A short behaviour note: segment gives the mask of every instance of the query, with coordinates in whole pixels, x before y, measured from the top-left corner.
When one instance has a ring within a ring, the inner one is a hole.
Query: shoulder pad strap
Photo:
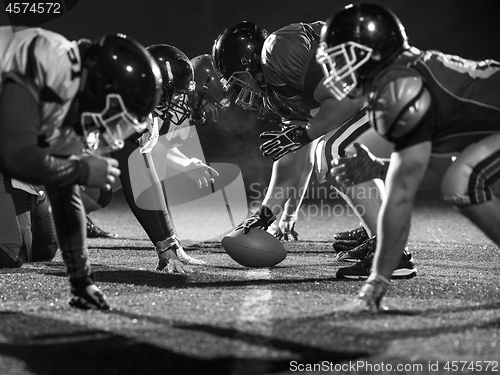
[[[396,139],[400,138],[416,127],[425,116],[431,105],[431,96],[424,84],[422,77],[414,74],[410,74],[397,76],[390,74],[391,78],[386,75],[381,81],[377,82],[374,94],[370,99],[369,110],[371,124],[379,134],[387,138]]]

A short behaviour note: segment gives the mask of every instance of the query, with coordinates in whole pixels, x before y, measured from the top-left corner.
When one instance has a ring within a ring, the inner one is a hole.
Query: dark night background
[[[349,3],[344,1],[330,0],[228,0],[183,0],[179,1],[155,0],[80,0],[69,12],[40,26],[60,33],[70,39],[86,38],[95,39],[105,34],[120,32],[134,38],[146,46],[155,43],[165,43],[173,45],[185,52],[191,58],[210,51],[213,41],[223,29],[241,20],[254,21],[271,32],[289,23],[325,20],[334,12]],[[500,59],[500,0],[380,0],[379,4],[387,6],[397,14],[406,28],[410,44],[422,49],[434,49],[472,59]],[[258,134],[263,130],[269,128],[269,124],[258,123],[253,115],[234,110],[233,119],[199,131],[206,158],[209,162],[224,161],[240,165],[246,185],[256,180],[265,186],[269,178],[271,161],[260,156]],[[3,10],[0,14],[0,24],[9,24],[6,14]]]

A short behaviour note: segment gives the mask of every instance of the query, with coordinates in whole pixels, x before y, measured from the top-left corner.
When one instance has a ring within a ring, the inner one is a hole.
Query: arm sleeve
[[[38,105],[35,99],[25,88],[12,81],[7,81],[4,85],[2,94],[0,98],[0,170],[7,175],[28,183],[59,187],[74,184],[84,184],[88,176],[88,165],[84,161],[57,157],[47,154],[38,144],[38,136],[37,131],[41,122]]]

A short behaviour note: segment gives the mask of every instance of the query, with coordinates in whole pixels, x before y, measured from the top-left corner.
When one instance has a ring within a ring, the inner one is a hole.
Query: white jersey
[[[38,133],[51,146],[55,146],[60,135],[60,128],[80,85],[80,77],[81,61],[77,44],[68,40],[60,34],[39,28],[14,28],[15,33],[10,26],[1,26],[0,31],[0,94],[6,77],[10,77],[20,84],[25,86],[38,102],[42,121]]]

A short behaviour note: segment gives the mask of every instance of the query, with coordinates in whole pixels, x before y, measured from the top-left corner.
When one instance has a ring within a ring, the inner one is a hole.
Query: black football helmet
[[[163,81],[163,90],[160,102],[155,111],[158,116],[164,121],[169,121],[178,126],[189,117],[191,112],[190,104],[195,87],[193,65],[186,55],[180,50],[173,46],[165,44],[155,44],[146,48],[157,62],[160,68]]]
[[[266,94],[266,87],[262,70],[261,61],[261,53],[264,42],[268,35],[266,30],[252,22],[245,21],[236,24],[226,29],[218,36],[213,45],[212,52],[212,56],[215,69],[219,76],[224,89],[227,92],[238,86],[240,90],[235,99],[235,103],[246,109],[261,109],[263,101],[262,99]]]
[[[395,14],[385,7],[375,4],[351,4],[331,16],[327,21],[321,32],[321,42],[316,55],[317,62],[322,66],[326,79],[324,83],[339,100],[345,98],[358,84],[371,79],[380,71],[391,64],[404,50],[409,48],[407,35],[403,26]]]
[[[137,132],[145,131],[147,117],[156,106],[160,98],[161,90],[161,75],[158,65],[142,45],[130,38],[122,34],[105,36],[94,42],[83,40],[78,43],[82,64],[82,84],[75,103],[76,114],[79,118],[80,127],[75,128],[76,132],[83,136],[90,152],[96,151],[109,152],[123,147],[123,140]]]
[[[229,108],[229,99],[226,97],[225,92],[212,64],[212,56],[208,54],[203,54],[196,57],[191,60],[194,68],[194,78],[196,85],[195,91],[193,96],[192,107],[191,122],[196,125],[211,124],[217,122],[221,111]]]

